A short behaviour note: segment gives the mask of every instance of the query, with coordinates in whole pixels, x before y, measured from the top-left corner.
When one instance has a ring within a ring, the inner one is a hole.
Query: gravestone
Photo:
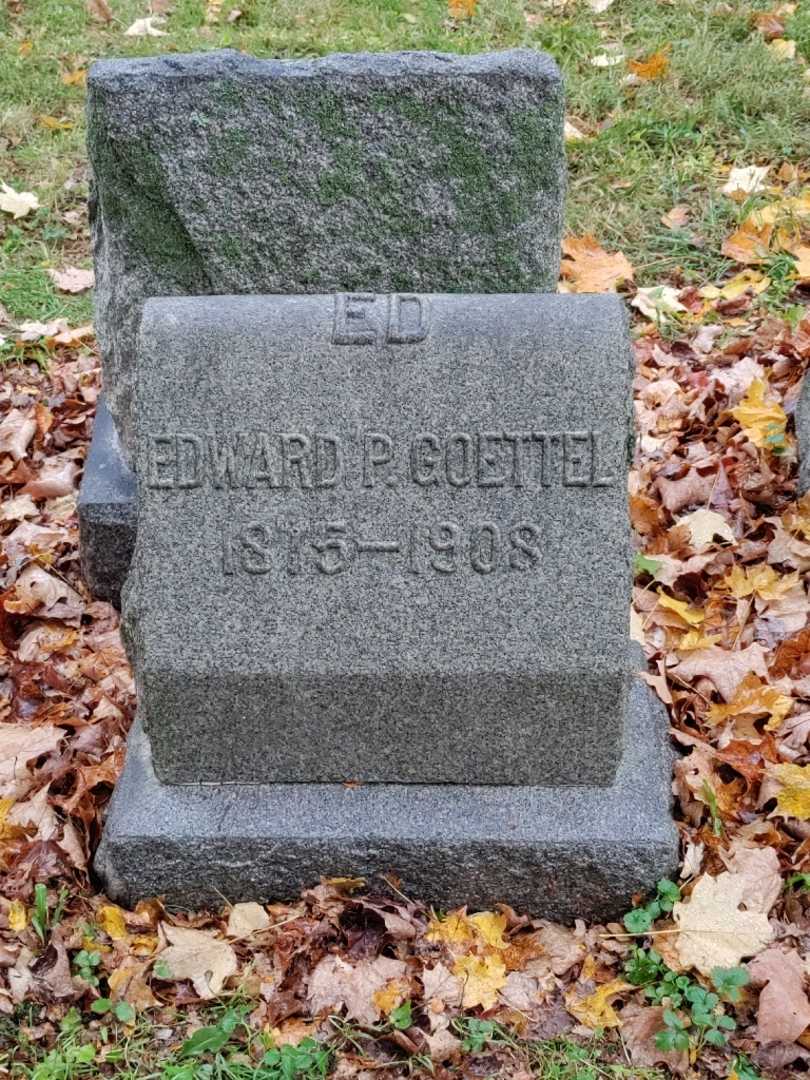
[[[115,494],[125,495],[133,449],[135,337],[144,299],[151,296],[244,293],[324,293],[343,290],[489,292],[554,290],[557,284],[565,182],[562,81],[555,63],[544,53],[523,49],[473,56],[421,53],[338,55],[315,60],[258,60],[233,51],[97,62],[88,77],[88,149],[93,178],[91,206],[96,274],[96,326],[102,353],[105,397],[121,442],[119,449],[102,440],[90,460],[80,503],[83,567],[95,594],[116,598],[121,581],[110,565],[125,565],[134,539],[134,515],[99,495],[95,471],[104,467],[119,478]]]
[[[137,413],[138,539],[124,598],[124,627],[138,693],[138,718],[96,863],[112,896],[128,902],[156,893],[181,906],[292,895],[320,875],[397,873],[406,889],[442,905],[488,906],[500,900],[559,918],[615,915],[675,865],[676,839],[669,813],[670,761],[662,708],[632,673],[644,662],[631,653],[628,632],[631,546],[626,501],[627,456],[631,438],[630,353],[622,302],[614,296],[391,294],[315,295],[160,299],[147,302],[140,333]]]

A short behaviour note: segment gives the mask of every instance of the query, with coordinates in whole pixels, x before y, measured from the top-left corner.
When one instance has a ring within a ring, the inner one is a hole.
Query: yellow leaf
[[[443,919],[439,919],[434,915],[426,931],[426,938],[430,941],[440,941],[449,944],[465,944],[471,942],[475,935],[465,911],[461,909],[450,913]]]
[[[124,918],[124,913],[120,908],[114,905],[104,905],[99,909],[98,918],[98,923],[107,935],[114,941],[121,940],[125,940],[128,936]]]
[[[732,700],[726,704],[713,704],[708,710],[707,721],[714,726],[731,718],[735,719],[738,732],[742,737],[755,738],[760,737],[754,726],[753,721],[766,716],[770,717],[765,726],[766,731],[777,730],[793,707],[793,699],[783,694],[777,689],[766,684],[754,673],[750,673],[741,681]]]
[[[478,1005],[485,1009],[493,1008],[497,1002],[497,992],[506,984],[506,969],[503,960],[495,955],[479,956],[469,954],[457,959],[452,972],[464,980],[462,1004],[462,1008],[472,1008]]]
[[[766,564],[744,567],[736,563],[733,568],[727,573],[722,582],[735,598],[740,599],[755,594],[765,600],[777,600],[782,598],[799,583],[799,573],[780,575],[770,566]]]
[[[392,979],[384,987],[375,991],[372,996],[375,1005],[384,1015],[388,1015],[399,1006],[408,993],[409,988],[406,982],[396,979]]]
[[[10,905],[7,915],[8,922],[10,929],[16,932],[20,932],[26,928],[28,920],[25,906],[20,900],[13,900]]]
[[[37,119],[38,124],[45,129],[53,131],[62,131],[71,129],[74,125],[73,122],[48,115],[39,115]]]
[[[723,241],[721,248],[722,254],[735,261],[747,265],[755,265],[765,261],[771,256],[771,243],[773,232],[773,226],[765,223],[757,224],[749,217],[737,230]]]
[[[758,271],[750,268],[740,272],[723,284],[722,288],[717,289],[717,296],[726,300],[732,300],[737,299],[749,291],[755,295],[759,295],[767,290],[772,280]]]
[[[778,60],[791,60],[795,59],[796,51],[796,40],[781,38],[776,38],[768,43],[767,47],[774,55]]]
[[[582,1024],[592,1029],[620,1026],[621,1020],[612,1005],[612,999],[622,992],[633,988],[631,984],[617,978],[600,986],[591,994],[584,998],[578,998],[574,991],[569,991],[566,995],[566,1009]]]
[[[64,73],[62,79],[63,84],[67,86],[74,86],[83,87],[86,85],[87,73],[86,69],[82,68],[70,72]]]
[[[507,924],[506,916],[489,912],[480,912],[469,917],[469,921],[477,933],[488,946],[497,949],[506,949],[509,943],[502,937]]]
[[[711,647],[721,640],[720,635],[704,635],[699,629],[692,629],[684,634],[681,638],[676,647],[678,651],[692,651]]]
[[[671,46],[668,45],[641,61],[628,60],[627,65],[629,71],[639,79],[647,81],[658,79],[665,73],[669,65],[669,54]]]
[[[770,771],[780,782],[783,786],[777,795],[777,810],[786,816],[803,820],[810,820],[810,765],[801,766],[793,764],[784,763],[773,766]]]
[[[476,14],[477,0],[448,0],[448,12],[450,17],[457,20],[462,19],[471,18]]]
[[[569,237],[563,240],[562,247],[565,257],[562,263],[562,276],[571,282],[572,291],[582,293],[614,292],[621,283],[634,280],[634,269],[632,265],[622,253],[608,254],[590,234],[582,237]]]
[[[772,450],[783,449],[785,444],[785,433],[787,418],[783,408],[777,402],[765,402],[766,382],[762,379],[754,379],[745,395],[738,406],[731,410],[731,414],[738,422],[746,435],[755,446]]]
[[[25,58],[31,54],[33,47],[33,41],[26,39],[20,43],[18,50],[20,57]]]
[[[703,612],[690,606],[687,602],[680,601],[670,596],[662,591],[658,591],[658,602],[661,607],[672,611],[688,625],[693,627],[697,626],[704,621],[705,616]]]

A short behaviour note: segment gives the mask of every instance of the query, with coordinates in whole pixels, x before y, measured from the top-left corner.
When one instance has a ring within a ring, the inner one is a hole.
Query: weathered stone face
[[[230,51],[184,56],[99,62],[92,67],[88,83],[88,146],[94,177],[93,214],[96,273],[96,322],[104,361],[105,391],[128,457],[132,453],[135,337],[144,298],[159,295],[250,293],[325,293],[337,290],[510,292],[553,290],[558,274],[564,188],[563,91],[559,73],[551,58],[530,49],[468,57],[428,53],[338,56],[312,61],[260,61]]]
[[[148,301],[141,329],[138,372],[138,540],[123,610],[143,721],[149,735],[157,777],[164,782],[337,782],[610,785],[619,762],[630,667],[628,652],[629,538],[626,497],[630,359],[623,306],[618,297],[491,296],[342,294],[334,296],[180,298]]]

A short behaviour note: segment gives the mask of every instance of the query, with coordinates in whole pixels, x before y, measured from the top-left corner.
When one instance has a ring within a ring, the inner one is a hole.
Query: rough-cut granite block
[[[555,63],[544,53],[523,49],[472,56],[420,53],[338,55],[314,60],[259,60],[231,51],[97,62],[88,77],[88,147],[94,180],[91,200],[96,276],[96,326],[102,350],[106,394],[129,460],[132,451],[135,337],[144,298],[159,295],[250,293],[321,293],[339,290],[490,292],[553,290],[557,283],[565,181],[562,80]]]
[[[616,918],[630,906],[631,895],[674,873],[677,863],[677,836],[670,814],[671,753],[666,741],[666,714],[651,692],[637,680],[632,690],[624,723],[624,754],[615,780],[610,788],[371,784],[358,787],[310,784],[165,786],[157,781],[151,764],[148,741],[139,725],[131,734],[125,769],[115,793],[95,865],[111,898],[126,904],[154,895],[164,896],[171,907],[218,906],[226,896],[230,901],[290,898],[322,876],[399,874],[404,891],[441,907],[490,908],[499,901],[559,920]]]
[[[112,417],[102,396],[98,402],[90,450],[86,460],[78,502],[81,562],[84,579],[95,597],[119,604],[120,591],[128,570],[134,546],[137,527],[136,491],[135,476],[124,459]]]
[[[124,621],[143,723],[151,741],[156,774],[165,783],[335,781],[489,784],[612,784],[621,753],[621,724],[629,681],[628,624],[630,538],[626,494],[631,362],[623,303],[615,296],[344,294],[333,296],[177,298],[147,301],[141,328],[138,367],[138,540],[124,596]]]

